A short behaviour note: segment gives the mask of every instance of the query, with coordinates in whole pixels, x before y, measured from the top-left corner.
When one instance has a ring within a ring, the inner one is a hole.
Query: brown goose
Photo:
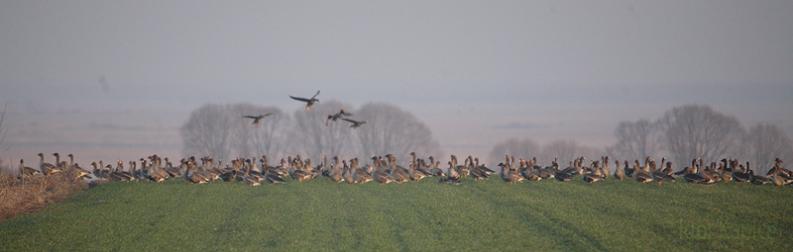
[[[621,164],[619,160],[615,160],[615,170],[614,177],[621,181],[624,180],[625,176],[625,172],[624,169],[621,168],[620,165]]]
[[[341,119],[347,122],[351,123],[350,126],[352,128],[357,128],[361,126],[367,122],[365,121],[357,121],[352,119],[346,118]]]
[[[44,174],[45,175],[51,175],[57,173],[62,172],[62,170],[54,165],[46,162],[44,160],[44,154],[42,153],[38,153],[39,158],[40,156],[39,168]]]
[[[262,119],[271,115],[273,114],[271,113],[264,113],[266,114],[255,115],[257,116],[248,115],[244,115],[243,118],[253,119],[252,124],[257,125],[259,124]]]
[[[314,95],[310,98],[297,97],[293,96],[290,95],[289,97],[294,100],[299,101],[306,103],[305,106],[305,110],[308,111],[317,103],[319,103],[319,99],[315,98],[320,94],[320,91],[318,90],[315,95]]]
[[[328,115],[326,120],[325,123],[326,126],[329,126],[329,122],[331,121],[336,122],[337,120],[347,116],[352,116],[352,113],[347,112],[343,109],[340,109],[340,111],[334,114]]]
[[[43,174],[40,171],[24,165],[24,160],[20,158],[20,162],[18,167],[20,176],[21,178],[39,175]]]

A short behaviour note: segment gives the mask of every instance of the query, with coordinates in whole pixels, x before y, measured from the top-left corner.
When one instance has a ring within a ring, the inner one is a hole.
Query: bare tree
[[[237,157],[248,157],[262,155],[274,156],[282,153],[288,142],[285,138],[289,124],[289,117],[278,108],[259,106],[251,104],[244,103],[230,105],[208,104],[193,111],[181,129],[181,133],[183,140],[183,151],[185,155],[209,156],[222,160]],[[251,120],[242,117],[246,115],[259,115],[270,114],[254,125]]]
[[[609,149],[609,154],[615,158],[620,159],[643,159],[644,157],[651,156],[658,154],[660,135],[659,127],[654,123],[646,119],[641,119],[635,122],[625,121],[620,123],[615,130],[614,134],[617,139],[617,143]]]
[[[234,119],[228,111],[226,106],[217,104],[206,104],[192,112],[189,118],[182,127],[180,131],[183,141],[183,151],[185,156],[195,155],[202,156],[211,156],[218,159],[227,160],[230,153],[232,127],[235,123],[240,121],[239,117]]]
[[[411,152],[415,152],[420,155],[441,155],[440,145],[434,138],[431,130],[421,121],[411,113],[403,110],[393,105],[382,103],[369,103],[362,106],[353,116],[354,118],[366,121],[365,125],[354,130],[359,142],[358,150],[361,157],[369,157],[375,155],[393,154],[399,157],[405,157]]]
[[[542,154],[540,157],[541,162],[551,163],[549,162],[557,158],[561,166],[580,156],[590,159],[598,159],[602,153],[598,149],[578,144],[575,140],[557,140],[543,146]]]
[[[227,106],[228,112],[232,118],[232,133],[230,136],[232,140],[231,146],[233,154],[242,157],[248,157],[261,155],[276,156],[283,153],[284,150],[288,148],[288,142],[285,137],[288,129],[289,121],[289,117],[276,107],[268,107],[255,105],[246,103]],[[256,123],[251,120],[242,118],[247,115],[255,116],[268,115]]]
[[[737,155],[739,142],[745,131],[736,118],[720,113],[705,105],[687,105],[680,107],[676,107],[666,112],[660,121],[665,138],[666,147],[676,164],[686,164],[690,159],[700,157],[706,160],[716,160],[731,155]]]
[[[527,138],[525,139],[517,139],[513,138],[499,143],[494,146],[491,151],[489,157],[490,159],[487,161],[494,163],[498,163],[504,160],[504,155],[512,155],[519,156],[525,158],[529,158],[541,155],[541,148],[539,144],[532,140]]]
[[[314,106],[312,110],[306,111],[301,108],[294,112],[294,129],[291,134],[294,140],[294,144],[290,146],[293,154],[304,154],[310,158],[319,159],[325,156],[329,157],[338,155],[349,156],[355,152],[355,145],[352,141],[352,132],[350,127],[343,121],[339,121],[331,123],[326,126],[325,121],[327,116],[338,112],[343,108],[348,111],[352,111],[351,107],[343,104],[337,101],[327,101]]]
[[[790,138],[776,125],[768,124],[758,124],[751,128],[748,133],[744,142],[745,149],[744,150],[745,156],[753,165],[758,172],[765,172],[770,169],[775,158],[780,158],[785,161],[793,161],[793,145]]]

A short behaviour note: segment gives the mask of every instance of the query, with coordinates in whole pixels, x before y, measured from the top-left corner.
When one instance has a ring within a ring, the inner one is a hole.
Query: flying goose
[[[347,118],[342,118],[342,120],[346,121],[352,124],[349,126],[352,128],[357,128],[361,126],[367,122],[365,121],[358,121]]]
[[[340,111],[334,114],[328,115],[326,121],[325,120],[325,125],[328,126],[330,121],[332,121],[334,122],[343,117],[352,116],[352,113],[347,112],[343,109],[340,109]]]
[[[293,96],[290,95],[289,97],[294,100],[304,102],[306,103],[305,108],[306,111],[308,111],[316,104],[314,103],[319,103],[319,99],[315,98],[320,94],[320,91],[318,90],[315,95],[314,95],[310,98],[297,97]]]
[[[252,124],[256,125],[264,118],[268,116],[272,115],[272,113],[264,113],[266,114],[255,115],[257,116],[248,115],[244,115],[243,118],[253,119]]]

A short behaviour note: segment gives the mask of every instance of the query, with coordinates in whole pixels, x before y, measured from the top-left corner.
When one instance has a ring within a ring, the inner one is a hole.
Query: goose
[[[427,177],[427,175],[417,170],[418,163],[415,160],[415,153],[412,153],[414,161],[409,164],[409,176],[411,180],[416,181],[420,181],[426,177]]]
[[[373,179],[370,173],[369,173],[363,168],[359,168],[359,162],[358,158],[354,158],[351,163],[352,176],[353,180],[354,178],[355,184],[362,184],[367,183],[372,181]],[[369,168],[368,165],[367,168]]]
[[[24,165],[24,160],[20,158],[19,166],[18,166],[20,177],[21,178],[27,177],[40,175],[42,174],[40,171]]]
[[[592,172],[583,176],[583,180],[588,183],[593,183],[601,181],[604,179],[604,176],[601,171],[602,171],[600,165],[599,161],[594,161],[592,165]]]
[[[352,175],[353,175],[353,173],[348,165],[347,161],[346,160],[342,160],[342,174],[343,180],[347,182],[348,184],[352,184],[356,182],[355,181]]]
[[[340,109],[340,111],[334,114],[328,115],[326,120],[325,123],[326,126],[329,126],[329,122],[331,121],[335,122],[339,119],[343,117],[350,116],[352,116],[352,113],[347,112],[343,109]]]
[[[55,158],[55,166],[62,169],[66,167],[66,163],[65,162],[61,162],[59,153],[54,153],[52,154]]]
[[[74,163],[72,166],[72,169],[76,170],[75,179],[90,179],[90,177],[91,173],[88,171],[80,167],[79,164]]]
[[[580,167],[577,167],[578,160],[573,161],[569,161],[568,163],[568,167],[557,172],[556,171],[555,177],[558,181],[563,182],[567,182],[571,181],[574,176],[580,172],[578,172],[579,168]],[[552,163],[557,162],[557,161],[556,157]]]
[[[379,158],[376,163],[376,166],[374,174],[373,173],[374,180],[381,184],[388,184],[394,182],[390,175],[389,174],[385,169],[385,167],[381,164]]]
[[[641,168],[636,167],[633,171],[633,176],[638,182],[646,184],[649,183],[653,182],[653,177],[650,173],[649,167],[649,157],[645,162],[644,166]],[[638,160],[635,160],[635,165],[639,164]]]
[[[343,118],[341,119],[352,124],[349,126],[352,128],[357,128],[361,126],[367,122],[365,121],[358,121],[347,118]]]
[[[432,175],[435,176],[439,177],[444,176],[444,174],[443,170],[439,168],[440,162],[441,161],[436,161],[433,156],[429,156],[428,158],[430,162],[431,167],[429,170]]]
[[[253,116],[251,115],[243,115],[243,118],[253,119],[252,124],[257,125],[259,124],[262,119],[271,115],[272,115],[271,111],[270,113],[266,113],[258,115]]]
[[[170,177],[169,173],[165,171],[165,169],[159,167],[155,167],[148,172],[146,177],[151,180],[158,183],[163,182],[169,177]]]
[[[624,180],[625,176],[625,171],[620,166],[620,162],[619,160],[615,160],[615,170],[614,177],[621,181]]]
[[[524,179],[516,172],[513,172],[509,165],[503,163],[499,163],[498,166],[501,167],[501,173],[502,179],[506,182],[511,183],[515,183],[520,182]],[[452,170],[454,169],[449,169]]]
[[[751,177],[751,182],[756,185],[761,185],[768,184],[772,182],[771,179],[765,176],[757,175],[755,175],[753,170],[751,169],[750,164],[747,160],[745,168]]]
[[[634,166],[632,167],[629,166],[629,161],[625,159],[623,167],[624,172],[627,177],[632,177],[634,172],[637,170],[638,164],[638,160],[635,160],[634,162]]]
[[[416,154],[415,152],[410,152],[411,160],[411,164],[413,164],[414,168],[417,172],[421,173],[422,177],[422,178],[430,176],[432,176],[432,174],[429,170],[425,168],[426,166],[423,160],[424,159],[417,159]]]
[[[782,160],[776,157],[775,162],[775,163],[772,169],[771,169],[765,174],[769,177],[773,176],[775,181],[775,183],[779,182],[783,185],[793,184],[793,176],[791,176],[791,174],[789,170],[785,169],[782,165]]]
[[[253,187],[260,186],[261,184],[262,178],[253,173],[252,171],[254,168],[255,161],[253,163],[250,159],[246,159],[245,173],[244,174],[242,178],[243,181],[248,185]]]
[[[190,182],[194,184],[205,184],[209,182],[209,179],[204,176],[199,172],[195,172],[196,166],[194,162],[190,161],[186,161],[186,170],[184,174],[185,179]]]
[[[299,164],[303,161],[298,159],[298,168],[293,170],[292,174],[291,174],[293,179],[297,180],[299,182],[304,182],[308,181],[313,178],[313,175],[310,169],[306,169],[305,167],[305,163],[301,164]],[[310,159],[308,163],[310,164]]]
[[[306,103],[305,107],[305,111],[310,111],[311,109],[315,104],[315,103],[319,103],[319,99],[316,98],[320,93],[319,89],[311,98],[307,98],[291,96],[291,94],[289,97],[294,100],[299,101]]]
[[[480,164],[479,162],[479,158],[477,157],[475,158],[474,159],[474,167],[476,167],[481,170],[486,174],[489,176],[495,173],[495,171],[491,169],[490,169],[484,164]]]
[[[42,153],[38,153],[39,158],[40,156],[39,168],[44,174],[45,175],[50,175],[61,172],[62,170],[57,167],[56,166],[51,164],[44,161],[44,154]]]
[[[68,167],[73,167],[77,164],[74,161],[74,155],[70,153],[70,154],[67,155],[68,159],[69,157]]]
[[[343,172],[340,166],[338,156],[334,157],[334,163],[330,170],[329,175],[329,176],[334,182],[339,183],[344,181],[344,178],[342,174]]]
[[[401,166],[397,165],[396,158],[395,156],[391,154],[387,154],[386,157],[387,158],[389,167],[391,171],[391,176],[396,183],[403,183],[408,182],[410,178],[409,173],[409,171],[405,168]]]
[[[443,182],[451,184],[457,185],[461,184],[461,177],[459,173],[455,168],[455,163],[451,159],[448,163],[449,167],[446,176],[442,178],[440,182]]]

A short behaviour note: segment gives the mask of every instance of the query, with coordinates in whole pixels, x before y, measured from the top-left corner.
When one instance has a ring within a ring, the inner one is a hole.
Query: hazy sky
[[[534,138],[542,143],[557,139],[572,139],[599,148],[613,143],[612,131],[620,120],[655,118],[673,106],[688,103],[710,104],[720,111],[737,116],[747,127],[757,122],[773,122],[793,133],[793,0],[765,0],[565,1],[557,0],[535,1],[372,1],[70,1],[0,0],[0,101],[9,105],[8,149],[1,151],[3,158],[33,157],[37,152],[72,152],[86,158],[126,159],[154,152],[178,154],[180,147],[178,128],[192,109],[206,102],[224,103],[241,102],[278,106],[290,113],[301,106],[288,99],[287,94],[308,95],[321,88],[323,100],[336,99],[356,106],[370,101],[394,103],[415,113],[431,127],[446,152],[486,155],[494,143],[513,136]]]

